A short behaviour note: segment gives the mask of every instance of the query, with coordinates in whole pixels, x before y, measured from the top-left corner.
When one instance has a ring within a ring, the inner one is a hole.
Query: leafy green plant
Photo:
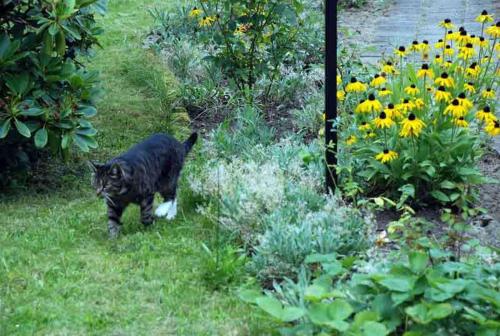
[[[448,253],[438,248],[426,248],[422,245],[429,245],[422,239],[421,250],[403,253],[403,260],[394,263],[382,270],[376,270],[366,273],[348,271],[350,262],[336,260],[336,255],[312,255],[306,261],[311,264],[320,266],[316,276],[299,294],[300,300],[291,300],[282,294],[282,289],[276,293],[263,296],[260,291],[250,290],[243,291],[240,295],[243,300],[253,303],[284,324],[284,328],[280,330],[283,335],[314,335],[319,334],[338,335],[402,335],[411,336],[435,334],[448,335],[495,335],[500,329],[498,308],[500,303],[500,295],[498,290],[499,264],[492,265],[472,263],[465,261],[450,261]],[[293,284],[287,286],[289,291],[294,289]]]
[[[433,201],[460,207],[474,203],[473,186],[485,182],[476,165],[483,152],[482,145],[487,137],[500,135],[494,100],[497,78],[494,67],[489,66],[495,56],[496,38],[491,41],[468,34],[464,31],[445,33],[446,39],[431,46],[428,41],[416,41],[409,46],[401,46],[394,51],[394,56],[381,61],[380,69],[369,77],[357,77],[344,68],[338,78],[341,89],[338,94],[343,114],[339,124],[344,139],[340,156],[353,156],[348,162],[341,162],[339,172],[350,181],[358,182],[367,194],[382,194],[395,200],[403,196],[410,202],[422,204]],[[413,192],[404,196],[411,187]],[[344,172],[356,172],[348,175]]]
[[[97,37],[101,32],[94,19],[95,14],[104,14],[105,2],[101,0],[69,0],[31,1],[19,0],[17,1],[3,1],[0,7],[0,86],[0,146],[10,148],[10,155],[15,156],[20,146],[30,142],[38,148],[48,147],[55,152],[67,155],[73,144],[83,151],[98,147],[94,137],[96,132],[89,120],[97,112],[94,104],[98,94],[97,85],[97,74],[86,70],[76,58],[80,55],[87,55],[93,45],[97,44]]]

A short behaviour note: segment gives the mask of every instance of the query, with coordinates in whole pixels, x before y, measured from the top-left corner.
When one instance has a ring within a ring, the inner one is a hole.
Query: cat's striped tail
[[[184,143],[185,152],[186,154],[189,153],[196,141],[197,141],[198,135],[196,132],[193,132],[189,137]]]

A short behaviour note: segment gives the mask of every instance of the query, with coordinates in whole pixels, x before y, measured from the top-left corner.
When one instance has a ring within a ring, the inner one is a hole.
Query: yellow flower
[[[425,126],[425,123],[414,115],[413,113],[410,113],[408,117],[401,122],[402,126],[402,128],[399,134],[402,137],[411,137],[415,136],[418,137],[422,131],[422,130]]]
[[[443,86],[439,86],[439,87],[435,92],[435,98],[437,102],[443,102],[441,101],[448,102],[451,100],[451,93],[446,91],[446,88]]]
[[[378,74],[376,74],[372,80],[370,84],[371,86],[376,87],[382,86],[386,81],[385,77]]]
[[[445,72],[443,72],[440,77],[435,80],[435,83],[440,86],[451,87],[455,86],[454,85],[454,80]]]
[[[484,56],[481,60],[481,64],[484,64],[489,62],[490,57],[486,55],[487,56]]]
[[[191,17],[195,17],[199,16],[202,12],[202,10],[197,8],[198,7],[193,7],[193,9],[189,12],[188,16]]]
[[[357,141],[357,137],[353,135],[351,135],[347,138],[346,143],[346,144],[350,146],[351,145],[355,144]]]
[[[404,91],[405,93],[409,95],[414,96],[418,95],[420,91],[414,84],[411,84],[411,86],[405,88]]]
[[[398,156],[398,154],[394,151],[386,149],[384,149],[384,151],[380,153],[375,156],[375,159],[382,162],[383,163],[389,162],[397,158]]]
[[[450,45],[446,45],[444,52],[445,55],[447,56],[451,56],[453,55],[455,51]]]
[[[440,56],[442,55],[435,55],[434,62],[434,63],[439,64],[441,64],[443,61],[442,57]]]
[[[409,49],[411,51],[416,52],[420,51],[420,43],[419,45],[418,41],[414,40],[412,43],[412,44]]]
[[[345,92],[342,90],[338,90],[337,93],[337,99],[340,101],[344,101],[345,99]]]
[[[361,113],[368,112],[370,111],[366,111],[366,106],[364,105],[365,99],[362,99],[359,103],[355,109],[355,113]]]
[[[489,42],[488,40],[481,36],[481,38],[480,36],[477,42],[477,45],[482,48],[487,48],[489,46]]]
[[[459,34],[459,32],[454,32],[450,30],[449,30],[446,35],[446,40],[448,40],[452,41],[456,40],[456,39]]]
[[[401,113],[405,114],[408,112],[412,111],[415,107],[414,103],[410,101],[408,100],[410,99],[404,99],[402,103],[396,105],[396,109],[400,111]]]
[[[367,139],[376,137],[376,135],[373,131],[369,131],[364,135],[364,139]]]
[[[358,125],[358,130],[363,131],[367,131],[371,130],[371,125],[365,121],[363,121],[359,127]]]
[[[472,43],[468,43],[464,46],[466,47],[461,47],[460,50],[458,57],[462,59],[466,60],[474,56],[475,54],[476,53],[474,48],[473,47]]]
[[[446,29],[450,29],[454,28],[454,26],[451,21],[451,20],[447,18],[448,19],[442,20],[444,21],[439,22],[439,26],[442,27]]]
[[[215,20],[216,20],[214,16],[206,16],[201,19],[200,19],[199,23],[200,27],[211,26]]]
[[[238,24],[237,28],[235,30],[234,34],[237,36],[241,36],[245,34],[251,27],[251,25],[249,24]]]
[[[373,122],[377,128],[381,129],[382,128],[389,128],[394,125],[394,121],[390,118],[387,116],[385,112],[381,112],[377,118],[375,118]]]
[[[464,86],[464,90],[470,93],[471,93],[471,94],[476,92],[474,85],[472,82],[468,82],[470,83],[465,83]]]
[[[465,93],[463,92],[459,94],[458,98],[460,105],[464,106],[465,109],[468,110],[472,108],[473,107],[473,103],[469,100],[466,97]]]
[[[389,118],[394,119],[400,119],[404,116],[403,115],[399,110],[395,108],[394,104],[390,103],[389,103],[387,107],[387,108],[384,109],[384,111]]]
[[[476,62],[474,62],[467,68],[466,73],[467,75],[473,77],[477,77],[480,73],[481,72],[481,68],[478,66]]]
[[[337,75],[336,78],[337,85],[340,85],[342,83],[342,79],[340,75]]]
[[[481,14],[475,18],[475,21],[481,23],[485,23],[494,21],[492,15],[488,14],[489,13],[485,10],[483,10]]]
[[[361,111],[364,112],[378,112],[382,111],[383,107],[381,103],[377,100],[373,94],[370,94],[367,100],[362,103],[363,107],[361,107]]]
[[[350,83],[346,85],[345,91],[349,93],[350,92],[363,92],[367,90],[367,85],[357,81],[358,80],[354,77],[352,77]]]
[[[485,131],[491,136],[496,136],[500,135],[500,124],[498,120],[496,120],[486,124]]]
[[[487,90],[483,90],[482,95],[482,97],[487,99],[491,99],[495,98],[495,91],[490,88],[485,89]]]
[[[386,73],[387,74],[395,74],[396,72],[396,70],[392,62],[388,61],[387,63],[382,66],[382,72]]]
[[[462,30],[456,38],[456,40],[460,45],[464,45],[470,42],[470,38],[467,34],[467,32],[468,31]]]
[[[407,53],[405,48],[404,46],[400,46],[398,49],[394,50],[394,54],[400,57],[405,57]]]
[[[458,99],[454,99],[450,105],[448,105],[444,111],[445,116],[446,115],[450,114],[451,115],[455,118],[457,118],[465,116],[467,111],[466,110],[464,106],[460,105],[459,101]]]
[[[382,97],[389,95],[391,95],[393,92],[384,87],[385,88],[380,89],[378,92],[378,94]]]
[[[429,67],[427,63],[423,64],[421,68],[417,73],[417,78],[427,77],[432,79],[434,77],[434,73],[432,69],[429,69]]]
[[[424,107],[425,105],[424,100],[422,98],[418,98],[414,100],[414,104],[417,109],[420,109]]]
[[[490,122],[495,121],[497,120],[496,116],[493,113],[492,114],[489,106],[485,106],[484,108],[476,113],[475,116],[478,120],[485,122]]]
[[[456,126],[464,128],[468,127],[468,122],[463,118],[465,117],[454,118],[453,122]]]
[[[430,51],[429,42],[427,40],[423,40],[421,44],[420,42],[418,49],[419,47],[419,49],[422,53],[426,53]]]
[[[440,49],[444,48],[445,44],[443,40],[444,39],[439,39],[437,43],[434,44],[435,49]]]

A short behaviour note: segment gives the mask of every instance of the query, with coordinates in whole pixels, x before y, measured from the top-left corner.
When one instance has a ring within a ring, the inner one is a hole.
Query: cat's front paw
[[[172,207],[173,202],[171,201],[167,201],[169,202],[161,203],[155,211],[155,215],[158,217],[166,217],[169,212],[171,207]]]

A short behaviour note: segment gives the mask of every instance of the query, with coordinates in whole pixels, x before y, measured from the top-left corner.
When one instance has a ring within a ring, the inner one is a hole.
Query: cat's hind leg
[[[164,199],[164,203],[160,204],[154,213],[159,217],[164,217],[168,220],[172,220],[176,216],[177,212],[177,206],[176,193],[177,185],[169,190],[160,192]]]

